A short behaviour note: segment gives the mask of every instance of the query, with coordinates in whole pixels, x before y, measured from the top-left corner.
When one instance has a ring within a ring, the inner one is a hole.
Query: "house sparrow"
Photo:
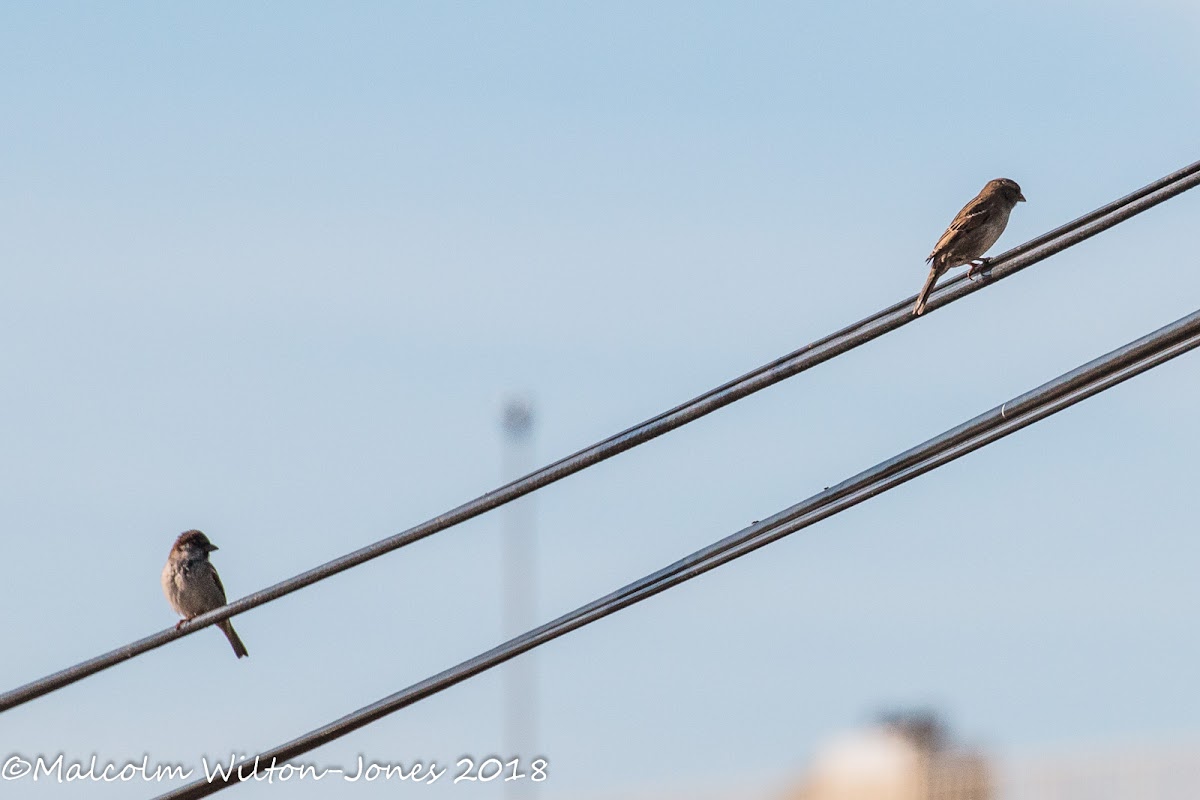
[[[177,630],[186,622],[196,616],[226,604],[226,594],[217,572],[209,560],[209,553],[218,549],[203,533],[197,530],[190,530],[181,534],[174,543],[161,576],[162,589],[173,610],[185,618],[176,624]],[[216,624],[226,636],[238,658],[248,656],[248,652],[228,619]]]
[[[989,260],[981,257],[997,241],[1006,227],[1010,214],[1016,203],[1025,201],[1019,185],[1006,177],[989,181],[975,198],[963,207],[943,234],[926,260],[932,266],[929,275],[919,294],[913,310],[913,315],[920,315],[924,310],[927,299],[938,278],[952,267],[970,263],[968,278],[979,268],[987,264]]]

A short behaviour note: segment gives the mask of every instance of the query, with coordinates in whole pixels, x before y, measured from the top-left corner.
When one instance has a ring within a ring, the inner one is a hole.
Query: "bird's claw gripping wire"
[[[991,258],[980,258],[972,261],[967,273],[967,279],[975,281],[977,275],[985,280],[991,278],[991,270],[990,268]]]

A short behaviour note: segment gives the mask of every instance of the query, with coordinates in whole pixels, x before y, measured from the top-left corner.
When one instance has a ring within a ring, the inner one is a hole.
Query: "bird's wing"
[[[987,222],[993,213],[993,204],[988,202],[987,198],[977,196],[958,213],[936,244],[927,260],[931,260],[938,254],[946,250],[955,239],[964,231],[975,230]]]
[[[226,603],[226,594],[221,581],[217,572],[210,564],[209,574],[210,573],[220,595],[222,605]]]

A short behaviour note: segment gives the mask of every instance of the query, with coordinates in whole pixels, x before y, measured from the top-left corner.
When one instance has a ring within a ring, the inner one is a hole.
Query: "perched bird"
[[[216,571],[209,559],[209,553],[218,549],[203,533],[197,530],[190,530],[181,534],[175,541],[161,575],[162,588],[171,608],[185,618],[175,625],[177,630],[186,622],[196,616],[226,604],[226,594]],[[217,624],[231,644],[238,658],[248,656],[248,652],[228,619]]]
[[[918,296],[912,314],[919,315],[923,312],[929,295],[939,277],[950,268],[970,263],[969,276],[989,261],[981,257],[999,238],[1007,225],[1010,214],[1016,203],[1025,201],[1019,185],[1010,179],[1000,178],[989,181],[975,198],[962,208],[938,241],[926,261],[931,264],[930,273]]]

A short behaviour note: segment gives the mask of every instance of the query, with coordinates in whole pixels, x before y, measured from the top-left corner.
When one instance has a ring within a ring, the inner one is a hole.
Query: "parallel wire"
[[[252,767],[264,770],[293,759],[563,635],[680,584],[950,462],[1200,346],[1200,310],[1071,371],[768,518],[754,524],[610,594],[510,640],[490,650],[291,741],[240,762],[244,774],[233,773],[229,779],[199,780],[159,796],[156,800],[188,800],[205,797],[253,776]]]
[[[910,311],[915,295],[652,418],[509,483],[416,526],[345,555],[197,617],[178,631],[172,627],[1,694],[0,713],[225,619],[281,597],[472,518],[653,439],[868,342],[913,320]],[[991,260],[982,280],[970,281],[962,274],[946,282],[931,295],[925,314],[1017,272],[1200,184],[1200,160],[1144,187],[1012,249]]]

